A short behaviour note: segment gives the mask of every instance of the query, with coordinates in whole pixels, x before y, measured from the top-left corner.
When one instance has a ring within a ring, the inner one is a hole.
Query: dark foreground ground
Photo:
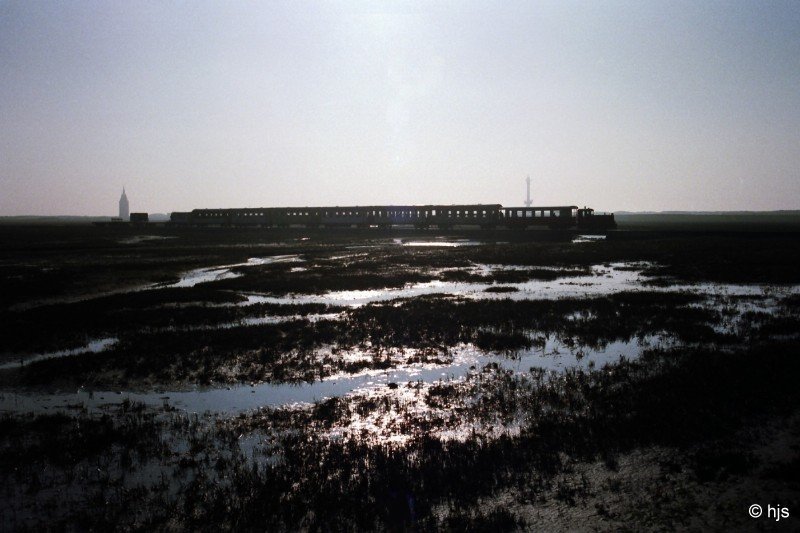
[[[0,226],[0,479],[0,529],[9,530],[484,530],[797,530],[800,507],[800,292],[800,240],[795,232],[718,232],[622,231],[598,241],[558,233],[311,232],[304,230],[197,230]],[[274,400],[276,390],[301,391],[330,382],[345,383],[365,377],[375,381],[300,403]],[[246,407],[219,409],[176,400],[209,394],[246,396]],[[113,339],[99,350],[86,347],[97,339]]]

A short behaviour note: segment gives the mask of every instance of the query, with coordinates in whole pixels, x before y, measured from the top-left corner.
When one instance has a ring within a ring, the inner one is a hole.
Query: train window
[[[431,216],[436,216],[436,210],[434,209],[432,210],[431,211]]]
[[[521,217],[522,217],[522,211],[517,211],[516,216]]]

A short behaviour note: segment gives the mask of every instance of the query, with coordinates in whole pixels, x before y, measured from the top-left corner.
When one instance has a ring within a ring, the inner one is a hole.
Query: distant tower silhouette
[[[123,191],[121,197],[119,201],[119,218],[125,221],[129,220],[129,204],[128,199],[126,195],[125,189],[123,186]]]
[[[530,176],[528,176],[526,180],[527,188],[527,192],[525,204],[526,207],[530,207],[532,205],[532,201],[530,195],[530,182],[531,184]]]

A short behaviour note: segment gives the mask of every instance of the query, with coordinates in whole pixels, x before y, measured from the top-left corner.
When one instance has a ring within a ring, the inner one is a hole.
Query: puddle
[[[126,400],[159,406],[164,405],[191,412],[237,413],[263,407],[310,403],[327,398],[386,387],[391,383],[424,382],[464,378],[470,370],[491,363],[516,372],[527,372],[532,366],[560,372],[568,368],[599,368],[622,357],[635,359],[647,348],[675,346],[674,340],[657,336],[620,340],[596,347],[572,346],[551,335],[541,337],[542,343],[535,348],[518,352],[512,357],[485,354],[470,344],[451,348],[452,362],[443,365],[423,364],[401,364],[389,370],[370,370],[356,374],[338,375],[310,384],[275,384],[239,385],[226,388],[201,388],[172,392],[124,392],[79,390],[71,393],[57,392],[53,394],[0,392],[0,411],[31,411],[99,408]],[[708,283],[695,285],[651,286],[644,284],[650,279],[641,273],[650,265],[641,262],[594,265],[586,274],[544,281],[536,280],[501,285],[515,288],[517,292],[503,293],[485,292],[498,284],[445,281],[418,283],[392,289],[329,292],[321,295],[294,295],[279,297],[250,294],[242,305],[259,303],[290,304],[317,303],[353,307],[371,303],[438,293],[469,298],[526,300],[588,297],[625,291],[688,292],[704,295],[709,306],[731,307],[731,327],[735,327],[735,320],[746,310],[758,310],[777,305],[786,296],[800,293],[800,286],[781,287]],[[296,254],[252,259],[244,263],[199,269],[188,272],[173,286],[190,287],[198,283],[237,276],[231,268],[302,261]],[[211,329],[283,322],[297,319],[318,320],[339,319],[340,314],[326,314],[252,317],[224,324],[199,326],[195,329]],[[106,350],[118,340],[112,338],[96,340],[81,348],[33,356],[26,360],[1,365],[0,369],[14,368],[38,360]],[[523,270],[543,267],[476,264],[470,270],[483,274],[501,270]],[[357,357],[366,355],[350,351],[336,357]],[[580,313],[566,319],[581,318]]]
[[[409,241],[401,239],[394,239],[393,242],[402,246],[411,247],[452,247],[471,246],[475,246],[483,244],[482,242],[467,239],[445,240],[437,240],[423,241],[421,240]]]
[[[300,304],[313,303],[346,306],[358,306],[370,303],[389,301],[400,298],[408,298],[437,293],[475,298],[510,298],[518,300],[529,299],[551,299],[574,296],[587,296],[595,294],[605,294],[641,288],[642,277],[638,271],[627,270],[629,264],[593,267],[591,273],[585,276],[570,277],[549,281],[536,280],[520,283],[503,283],[504,286],[517,288],[517,293],[494,294],[483,292],[488,288],[496,285],[490,282],[483,283],[469,282],[441,281],[437,280],[406,285],[406,287],[370,290],[356,290],[334,291],[319,295],[298,294],[276,297],[253,294],[245,295],[248,300],[238,305],[245,305],[259,303],[284,304]],[[477,265],[473,270],[486,274],[499,267],[492,265]],[[508,270],[521,270],[534,267],[509,266],[501,268]],[[627,269],[619,270],[619,266]]]
[[[323,304],[355,307],[367,304],[434,294],[441,294],[478,299],[541,300],[545,299],[578,298],[607,295],[628,291],[651,292],[682,292],[721,297],[744,296],[786,296],[792,294],[800,294],[800,286],[782,287],[710,283],[698,284],[677,284],[669,286],[652,286],[643,284],[652,278],[641,273],[649,265],[642,263],[614,263],[607,265],[594,265],[586,275],[564,277],[553,280],[534,280],[518,283],[510,283],[434,281],[409,284],[404,287],[370,290],[356,290],[334,291],[323,294],[294,294],[278,297],[255,294],[244,294],[247,300],[235,305],[248,305],[260,303],[279,304]],[[485,275],[496,269],[512,270],[545,269],[540,267],[477,265],[472,270]],[[486,288],[499,286],[516,288],[515,292],[486,292]]]
[[[247,262],[241,263],[196,269],[190,271],[183,274],[178,282],[172,284],[151,286],[147,288],[184,288],[197,286],[197,284],[241,277],[240,273],[232,272],[233,268],[257,266],[279,263],[300,262],[304,261],[296,255],[281,255],[259,258],[250,258]]]
[[[170,239],[174,239],[178,237],[172,236],[143,235],[137,235],[129,238],[121,239],[118,242],[121,244],[136,244],[149,241],[165,240]]]
[[[0,393],[0,411],[12,411],[16,412],[75,409],[97,410],[108,404],[118,404],[126,400],[154,406],[168,406],[190,412],[213,412],[233,414],[260,408],[312,403],[320,400],[373,390],[393,383],[404,384],[410,382],[432,383],[441,380],[463,379],[471,369],[480,368],[489,363],[518,372],[528,372],[531,367],[560,371],[570,367],[589,368],[600,368],[607,363],[617,362],[620,357],[635,359],[645,348],[674,346],[674,341],[656,336],[612,342],[600,347],[570,347],[552,335],[545,338],[544,346],[519,352],[512,357],[495,354],[486,354],[473,346],[464,344],[451,348],[452,363],[445,365],[419,364],[403,365],[387,370],[369,370],[351,375],[336,375],[314,383],[237,385],[224,388],[198,388],[186,391],[161,392],[146,392],[92,391],[81,389],[74,393],[41,394],[4,392]],[[342,357],[360,357],[355,351]]]
[[[47,359],[63,357],[87,353],[98,353],[107,350],[118,342],[118,338],[113,337],[91,340],[86,346],[68,350],[63,350],[30,356],[22,356],[22,358],[8,363],[0,364],[0,370],[19,368],[28,364]]]
[[[606,235],[578,235],[572,239],[571,243],[582,243],[595,242],[599,241],[606,240]]]
[[[235,321],[216,324],[205,324],[193,326],[172,327],[162,328],[154,328],[147,331],[149,332],[188,331],[200,331],[228,329],[245,326],[276,324],[298,320],[304,320],[312,323],[324,320],[329,320],[333,321],[342,319],[343,315],[340,313],[320,313],[322,314],[292,315],[271,315],[243,318],[239,320]]]

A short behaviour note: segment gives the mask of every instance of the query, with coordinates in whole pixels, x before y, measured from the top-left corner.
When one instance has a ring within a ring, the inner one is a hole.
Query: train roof
[[[574,209],[578,209],[578,206],[573,205],[569,206],[534,206],[526,207],[528,206],[512,207],[501,207],[504,209],[523,210],[527,209],[528,210],[559,210]]]
[[[436,204],[416,205],[412,204],[404,205],[399,204],[395,205],[382,205],[322,206],[255,207],[229,208],[201,208],[195,209],[191,212],[218,211],[245,211],[268,210],[306,210],[333,209],[356,210],[397,209],[439,209],[443,208],[458,209],[484,209],[488,208],[501,209],[502,204]]]

